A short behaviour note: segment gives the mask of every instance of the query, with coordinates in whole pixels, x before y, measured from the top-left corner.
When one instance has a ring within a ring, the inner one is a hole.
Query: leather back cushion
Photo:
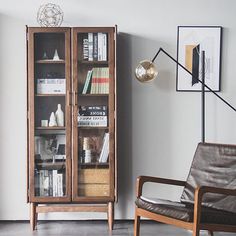
[[[208,186],[224,188],[231,189],[236,189],[236,145],[213,144],[205,143],[199,143],[196,151],[194,157],[190,171],[187,180],[187,184],[183,191],[181,198],[181,201],[185,203],[194,203],[194,192],[196,187],[201,186]],[[217,209],[224,210],[236,213],[236,196],[228,196],[217,194],[208,193],[203,196],[203,205]]]

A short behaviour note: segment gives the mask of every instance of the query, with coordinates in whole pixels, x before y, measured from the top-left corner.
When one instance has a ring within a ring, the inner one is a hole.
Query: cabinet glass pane
[[[95,33],[79,33],[77,36],[78,62],[77,71],[78,105],[77,109],[78,147],[78,152],[77,156],[78,160],[77,174],[78,178],[78,196],[83,197],[106,197],[110,196],[110,174],[109,145],[109,70],[108,45],[108,33],[97,32]]]
[[[66,118],[66,89],[65,66],[65,37],[64,33],[36,33],[34,36],[34,91],[35,96],[34,101],[34,114],[35,134],[34,141],[35,145],[34,174],[35,196],[40,197],[62,197],[66,195],[66,175],[67,171],[66,158],[66,126],[65,122]]]

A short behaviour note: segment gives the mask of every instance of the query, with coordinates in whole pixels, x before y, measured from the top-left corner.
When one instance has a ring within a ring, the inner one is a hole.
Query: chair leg
[[[140,234],[140,217],[137,213],[137,207],[135,211],[135,215],[134,230],[134,236],[139,236]]]
[[[208,229],[208,236],[214,236],[213,231],[209,231]]]

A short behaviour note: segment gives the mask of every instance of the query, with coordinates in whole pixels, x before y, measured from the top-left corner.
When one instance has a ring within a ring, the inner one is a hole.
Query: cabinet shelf
[[[78,126],[78,129],[109,129],[109,127],[105,127],[91,126]]]
[[[109,61],[89,61],[81,60],[77,62],[80,64],[95,65],[97,64],[98,65],[108,65],[109,63]]]
[[[59,170],[65,168],[66,162],[64,161],[60,161],[62,162],[58,162],[52,163],[53,162],[47,163],[49,162],[43,163],[36,163],[36,165],[37,169],[41,169],[52,170]]]
[[[39,64],[65,64],[65,60],[58,60],[48,59],[46,60],[37,60],[36,63]]]
[[[83,97],[107,97],[110,95],[108,94],[78,94],[78,96]]]
[[[34,96],[39,97],[65,97],[65,94],[37,94]]]
[[[58,126],[56,127],[37,127],[34,129],[39,130],[65,130],[65,129],[64,125],[62,128],[62,126]]]
[[[97,168],[104,167],[108,168],[109,167],[109,163],[79,163],[79,166],[83,168],[87,168],[86,167],[90,168],[94,168],[99,167]]]

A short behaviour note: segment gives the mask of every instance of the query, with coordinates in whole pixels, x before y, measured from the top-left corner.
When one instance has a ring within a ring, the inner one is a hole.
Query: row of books
[[[40,78],[42,79],[37,79],[37,94],[65,94],[66,88],[66,80],[63,78]]]
[[[83,126],[102,127],[107,127],[108,123],[108,115],[107,117],[108,111],[107,106],[103,106],[101,105],[99,106],[81,106],[79,107],[78,116],[78,125],[79,127]]]
[[[106,61],[107,59],[107,33],[88,33],[88,36],[83,38],[83,58],[84,60],[93,61]]]
[[[61,197],[64,195],[63,186],[63,173],[59,173],[58,170],[37,170],[35,173],[35,192],[36,196],[42,196],[47,197],[45,196]]]
[[[99,67],[95,68],[91,69],[93,70],[88,70],[85,81],[84,86],[82,92],[82,94],[108,94],[109,92],[109,68],[107,67]]]

